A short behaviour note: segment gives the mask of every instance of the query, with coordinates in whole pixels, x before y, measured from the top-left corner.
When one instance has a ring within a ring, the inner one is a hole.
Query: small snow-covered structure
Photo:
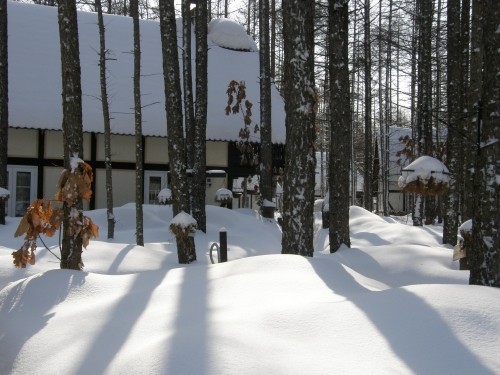
[[[168,188],[163,188],[158,194],[157,199],[158,197],[158,202],[162,204],[170,204],[172,200],[172,193],[170,189]]]
[[[424,195],[441,195],[447,189],[449,182],[449,172],[446,166],[439,160],[430,156],[421,156],[407,166],[402,169],[402,174],[399,178],[398,183],[399,187],[406,192],[416,193]]]
[[[231,203],[233,199],[233,194],[229,189],[223,188],[221,188],[216,191],[215,197],[215,201],[224,205]]]
[[[254,52],[258,51],[255,41],[248,35],[242,25],[230,19],[225,18],[223,19],[213,19],[208,26],[208,34],[211,41],[220,47],[240,51]]]
[[[6,189],[0,187],[0,199],[7,200],[9,198],[10,194],[10,192]]]

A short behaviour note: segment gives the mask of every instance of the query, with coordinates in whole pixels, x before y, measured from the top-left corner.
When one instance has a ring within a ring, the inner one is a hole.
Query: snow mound
[[[257,47],[254,41],[246,32],[242,25],[232,20],[226,19],[213,19],[208,26],[208,36],[211,41],[221,47],[236,50],[254,52],[258,51]]]

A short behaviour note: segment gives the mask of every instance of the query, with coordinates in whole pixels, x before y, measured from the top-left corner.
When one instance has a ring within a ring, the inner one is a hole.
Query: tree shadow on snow
[[[13,286],[4,290],[10,289],[0,308],[0,374],[8,374],[12,372],[15,359],[20,352],[25,343],[43,329],[55,314],[54,312],[48,313],[55,306],[64,301],[72,289],[85,283],[86,272],[56,269],[39,274],[20,281]],[[50,293],[45,289],[50,285]],[[28,322],[28,324],[19,324],[19,322]],[[8,339],[15,336],[14,340]]]
[[[316,273],[334,293],[345,297],[356,305],[371,321],[390,346],[393,351],[408,367],[414,374],[429,374],[438,373],[444,368],[447,373],[478,374],[492,374],[496,373],[485,366],[456,336],[437,311],[418,296],[405,289],[395,288],[382,291],[371,291],[360,285],[338,262],[320,262],[310,258],[310,262]],[[342,282],[336,284],[331,274],[336,274]],[[437,336],[439,340],[434,341]]]

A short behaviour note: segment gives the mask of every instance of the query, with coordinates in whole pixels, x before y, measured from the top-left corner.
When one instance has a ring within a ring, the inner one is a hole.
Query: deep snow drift
[[[381,218],[358,207],[352,207],[350,213],[352,249],[343,248],[335,254],[328,254],[328,231],[322,230],[318,212],[314,259],[280,254],[281,232],[276,222],[263,219],[253,211],[207,207],[208,223],[207,235],[197,231],[196,240],[198,261],[188,266],[178,266],[174,237],[167,229],[172,216],[168,206],[144,206],[146,247],[134,247],[134,204],[115,209],[117,223],[115,240],[92,241],[84,252],[85,272],[58,270],[58,260],[40,245],[36,265],[20,270],[13,267],[10,253],[21,246],[23,239],[12,237],[19,219],[8,218],[8,225],[0,227],[0,329],[0,374],[389,374],[500,374],[500,290],[492,288],[467,285],[468,272],[457,270],[458,265],[452,261],[452,249],[441,244],[440,226],[412,227],[392,218]],[[222,226],[228,230],[229,263],[210,265],[208,250]],[[105,237],[105,210],[88,213],[101,228],[101,237]],[[44,239],[50,249],[58,255],[57,238]]]

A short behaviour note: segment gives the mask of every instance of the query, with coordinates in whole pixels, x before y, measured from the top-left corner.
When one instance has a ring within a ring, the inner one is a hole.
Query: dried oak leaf
[[[19,223],[18,227],[14,235],[14,237],[18,237],[22,235],[28,231],[30,227],[27,217],[28,214],[26,213],[23,217]]]
[[[12,253],[13,259],[13,263],[16,268],[25,268],[28,263],[34,266],[35,262],[35,257],[36,243],[31,240],[26,240],[22,247],[18,250]]]
[[[87,247],[91,238],[97,238],[99,234],[99,228],[89,217],[85,216],[83,218],[83,226],[80,233],[82,240],[82,245],[85,249]]]

